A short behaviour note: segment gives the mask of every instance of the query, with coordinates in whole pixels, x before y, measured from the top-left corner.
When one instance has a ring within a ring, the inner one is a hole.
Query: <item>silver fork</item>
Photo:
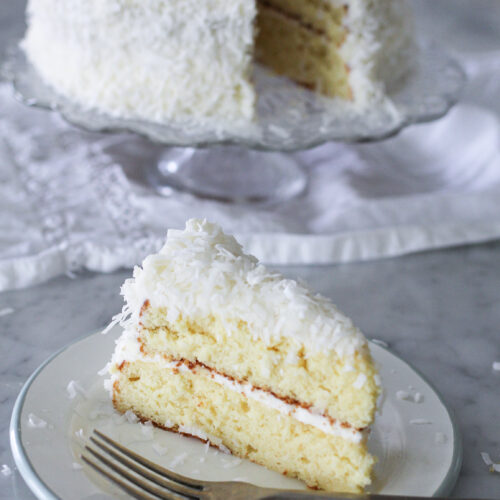
[[[241,482],[225,482],[199,481],[176,473],[160,466],[123,446],[97,430],[93,430],[93,434],[89,439],[94,446],[85,446],[85,451],[81,456],[82,460],[135,498],[142,500],[154,500],[163,499],[170,500],[191,499],[208,500],[233,499],[237,500],[290,499],[296,500],[315,499],[362,500],[417,500],[424,497],[373,495],[338,494],[315,491],[287,490],[264,488]]]

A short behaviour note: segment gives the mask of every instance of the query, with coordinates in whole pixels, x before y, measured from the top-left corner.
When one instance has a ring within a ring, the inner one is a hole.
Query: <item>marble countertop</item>
[[[492,371],[492,363],[500,360],[500,242],[482,245],[450,249],[373,262],[335,266],[281,268],[287,276],[306,280],[316,289],[334,300],[361,328],[367,336],[385,340],[394,352],[410,362],[432,382],[455,413],[464,439],[464,463],[453,497],[500,498],[500,474],[491,474],[481,458],[480,452],[487,451],[500,462],[500,372]],[[34,498],[15,468],[9,445],[8,427],[14,401],[27,378],[53,352],[76,339],[105,326],[111,317],[122,306],[118,288],[130,272],[124,271],[108,275],[82,273],[74,279],[63,277],[30,289],[0,294],[0,310],[12,309],[11,313],[0,316],[0,350],[2,357],[0,368],[0,468],[4,463],[14,471],[9,477],[0,474],[0,499],[29,499]],[[439,0],[434,3],[438,16],[419,5],[419,14],[432,34],[443,36],[457,50],[493,47],[498,35],[494,28],[500,18],[500,3],[493,0],[477,0],[474,13],[464,14],[465,0]],[[23,1],[12,1],[0,3],[0,56],[9,40],[22,33]],[[472,28],[466,36],[457,36],[464,26],[480,26],[481,37]],[[442,15],[453,1],[453,15]],[[484,12],[490,13],[485,23]]]
[[[457,497],[498,498],[500,493],[500,474],[489,473],[480,456],[480,451],[488,451],[493,458],[500,459],[500,431],[498,420],[500,413],[500,372],[492,371],[492,363],[500,357],[500,243],[418,254],[401,258],[341,266],[289,267],[280,269],[288,276],[304,278],[317,290],[333,299],[360,326],[367,336],[385,340],[392,350],[419,369],[438,389],[446,402],[455,412],[464,440],[464,465],[453,495]],[[0,352],[4,353],[0,371],[0,464],[7,464],[15,470],[8,440],[8,425],[14,401],[27,377],[53,352],[69,342],[106,325],[111,316],[122,307],[118,289],[130,272],[124,271],[108,275],[85,273],[73,279],[63,277],[37,287],[0,295],[0,309],[13,308],[13,313],[0,317]],[[16,471],[8,479],[0,475],[0,498],[33,498]]]

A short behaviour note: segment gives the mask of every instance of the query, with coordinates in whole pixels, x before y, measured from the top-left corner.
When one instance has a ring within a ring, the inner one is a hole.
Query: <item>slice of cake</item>
[[[160,123],[178,119],[222,119],[226,121],[250,120],[255,117],[257,96],[252,80],[253,62],[257,61],[304,86],[329,96],[347,99],[362,107],[381,99],[387,86],[409,70],[410,62],[408,49],[412,39],[411,18],[405,0],[29,0],[27,11],[28,28],[23,44],[27,56],[45,81],[59,92],[89,109],[97,109],[118,117],[137,118]]]
[[[329,300],[310,291],[306,286],[269,271],[252,256],[244,254],[240,245],[217,226],[201,220],[189,220],[184,231],[169,230],[166,244],[158,254],[147,257],[121,289],[127,305],[116,320],[125,328],[110,362],[111,379],[107,382],[116,409],[121,412],[132,411],[142,420],[151,421],[159,427],[194,436],[287,475],[301,479],[309,486],[326,490],[359,491],[369,484],[373,460],[366,448],[367,429],[373,421],[379,389],[378,380],[365,338]]]

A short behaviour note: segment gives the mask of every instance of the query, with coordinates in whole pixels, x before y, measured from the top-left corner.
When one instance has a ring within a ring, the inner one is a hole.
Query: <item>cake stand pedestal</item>
[[[352,104],[338,100],[325,98],[300,87],[261,68],[257,68],[254,77],[258,97],[256,122],[250,123],[195,122],[187,120],[161,124],[129,119],[120,119],[92,110],[87,110],[58,94],[44,83],[16,44],[10,51],[6,64],[0,74],[12,82],[18,99],[27,105],[57,111],[69,122],[86,130],[98,132],[132,132],[150,140],[144,143],[145,148],[153,142],[167,147],[157,162],[151,162],[146,168],[145,177],[152,188],[162,195],[170,195],[174,191],[188,192],[196,196],[228,202],[249,203],[272,203],[289,199],[301,193],[307,185],[307,175],[294,158],[286,153],[308,149],[332,141],[352,143],[383,140],[396,134],[410,124],[434,120],[445,115],[457,100],[465,82],[465,75],[459,64],[435,46],[429,44],[419,46],[411,74],[392,89],[388,97],[361,111]]]
[[[189,192],[200,197],[226,202],[249,203],[264,203],[289,199],[301,193],[307,185],[307,176],[302,167],[289,155],[276,152],[265,152],[241,148],[237,146],[215,146],[203,149],[189,148],[170,148],[165,150],[157,165],[151,163],[147,167],[146,177],[152,188],[162,195],[172,195],[172,190]]]

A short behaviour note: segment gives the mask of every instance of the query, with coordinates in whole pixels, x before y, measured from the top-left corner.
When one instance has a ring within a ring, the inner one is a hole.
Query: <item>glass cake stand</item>
[[[463,70],[454,59],[434,45],[422,45],[415,54],[414,69],[410,75],[389,91],[390,98],[362,113],[356,110],[352,104],[320,96],[272,74],[263,68],[257,68],[254,77],[258,93],[257,120],[253,123],[236,123],[180,121],[161,125],[137,120],[116,118],[93,110],[87,110],[58,94],[45,84],[17,45],[11,49],[2,73],[14,86],[16,97],[25,104],[59,112],[68,122],[89,131],[117,133],[131,132],[146,138],[141,147],[151,147],[151,141],[166,146],[160,160],[147,165],[146,176],[151,186],[159,193],[167,195],[174,190],[186,191],[201,197],[233,202],[274,202],[288,199],[301,193],[308,183],[305,171],[289,153],[314,147],[330,141],[351,142],[379,141],[394,135],[410,124],[434,120],[445,115],[457,100],[466,80]]]

